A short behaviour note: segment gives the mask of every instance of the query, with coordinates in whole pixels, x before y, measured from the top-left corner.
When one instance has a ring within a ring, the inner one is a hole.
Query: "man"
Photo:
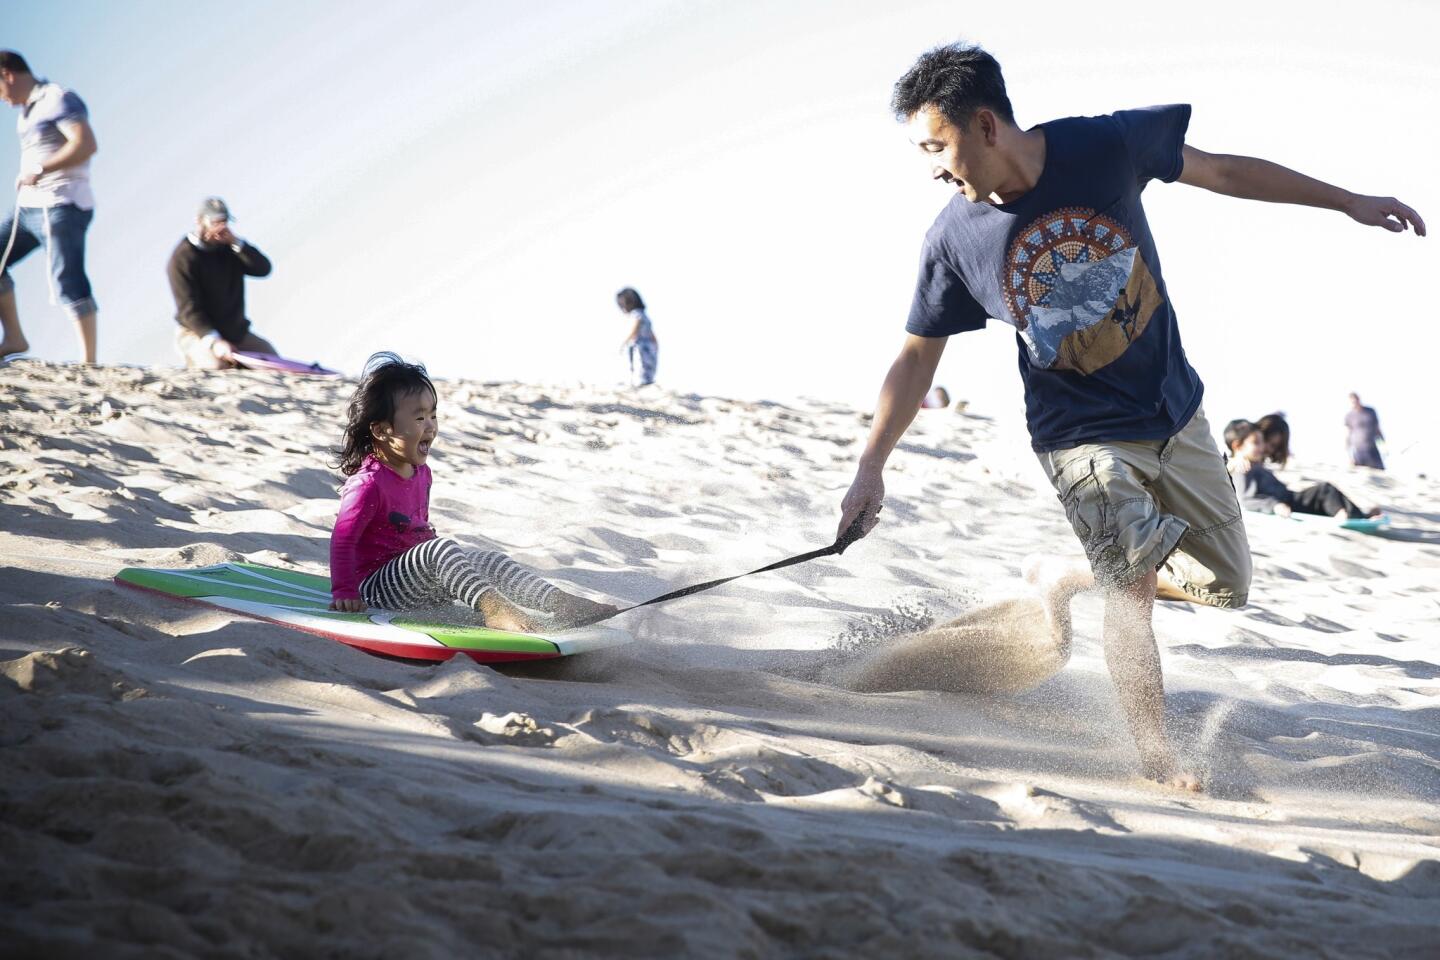
[[[271,273],[271,263],[259,250],[232,232],[227,204],[216,196],[202,201],[194,231],[180,241],[170,257],[167,272],[177,307],[176,345],[188,368],[223,369],[237,366],[235,352],[277,353],[270,342],[254,333],[245,314],[244,285],[245,276],[264,277]]]
[[[896,84],[892,106],[929,162],[931,175],[957,190],[926,236],[904,344],[882,387],[870,435],[842,509],[841,531],[859,516],[872,529],[883,500],[882,466],[918,410],[950,335],[982,328],[990,316],[1015,326],[1031,441],[1086,552],[1089,563],[1033,566],[1027,576],[1052,582],[1077,577],[1106,589],[1104,632],[1106,660],[1147,777],[1182,788],[1199,789],[1197,780],[1179,768],[1164,729],[1162,674],[1151,621],[1158,584],[1167,596],[1229,608],[1245,604],[1252,567],[1239,506],[1201,407],[1202,383],[1186,359],[1139,194],[1150,180],[1175,181],[1238,197],[1323,207],[1344,212],[1360,223],[1425,233],[1417,213],[1392,198],[1358,196],[1260,159],[1207,154],[1183,143],[1190,107],[1170,106],[1054,121],[1025,131],[1016,126],[999,64],[980,48],[954,44],[929,51]]]
[[[0,99],[20,109],[17,127],[21,151],[15,208],[0,224],[0,243],[8,254],[0,254],[0,324],[3,328],[0,359],[30,349],[20,324],[9,267],[43,244],[46,252],[52,302],[56,302],[76,321],[84,363],[95,364],[97,341],[96,305],[84,266],[85,234],[93,215],[94,200],[89,179],[89,161],[98,149],[85,104],[74,92],[35,77],[21,54],[0,49]]]
[[[1345,417],[1347,432],[1347,443],[1352,464],[1358,466],[1364,466],[1379,470],[1386,469],[1376,441],[1385,438],[1378,424],[1378,416],[1373,408],[1362,404],[1357,394],[1352,392],[1349,396],[1351,406]]]

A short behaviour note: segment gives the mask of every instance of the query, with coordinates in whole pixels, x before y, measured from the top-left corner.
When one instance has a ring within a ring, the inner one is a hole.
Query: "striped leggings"
[[[364,580],[359,588],[363,599],[370,606],[384,609],[401,610],[459,601],[478,610],[481,599],[493,590],[518,606],[551,613],[560,593],[558,588],[533,574],[503,553],[465,547],[450,537],[429,540],[391,559]]]

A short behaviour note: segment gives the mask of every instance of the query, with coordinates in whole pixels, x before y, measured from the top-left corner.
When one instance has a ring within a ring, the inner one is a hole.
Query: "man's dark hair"
[[[0,50],[0,69],[14,73],[32,74],[30,67],[23,57],[14,51]]]
[[[1223,438],[1228,451],[1232,451],[1252,434],[1259,431],[1259,427],[1254,423],[1245,419],[1236,419],[1229,422],[1224,429]]]
[[[619,291],[616,296],[617,303],[621,310],[628,312],[645,309],[645,304],[637,291],[628,287]]]
[[[921,55],[910,69],[895,84],[891,105],[897,119],[906,122],[927,105],[933,105],[951,124],[964,131],[978,110],[985,107],[1013,126],[1015,122],[999,62],[979,46],[956,43],[934,48]]]

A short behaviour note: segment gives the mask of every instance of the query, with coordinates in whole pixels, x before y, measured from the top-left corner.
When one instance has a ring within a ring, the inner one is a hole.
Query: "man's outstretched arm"
[[[1205,153],[1186,144],[1182,149],[1183,169],[1178,178],[1180,182],[1238,198],[1311,206],[1343,212],[1361,224],[1383,227],[1393,232],[1402,232],[1412,226],[1418,236],[1426,235],[1425,223],[1416,211],[1392,197],[1358,195],[1265,160],[1243,156]]]

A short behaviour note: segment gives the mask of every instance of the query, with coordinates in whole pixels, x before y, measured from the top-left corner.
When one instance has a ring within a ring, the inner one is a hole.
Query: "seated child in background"
[[[535,630],[536,622],[523,608],[552,614],[551,626],[563,626],[600,617],[617,609],[565,593],[501,553],[467,547],[450,538],[439,538],[427,518],[432,473],[426,463],[438,429],[437,394],[423,366],[408,363],[392,353],[372,355],[348,409],[349,417],[337,466],[348,478],[341,491],[341,503],[331,542],[332,609],[356,612],[372,607],[396,610],[460,601],[481,613],[491,628],[527,632]]]
[[[1291,491],[1263,464],[1271,449],[1260,427],[1246,420],[1235,420],[1226,425],[1223,438],[1231,455],[1227,465],[1236,482],[1241,503],[1245,509],[1287,517],[1293,512],[1334,517],[1338,519],[1357,519],[1381,514],[1378,508],[1368,512],[1362,510],[1334,486],[1324,481],[1298,491]]]

